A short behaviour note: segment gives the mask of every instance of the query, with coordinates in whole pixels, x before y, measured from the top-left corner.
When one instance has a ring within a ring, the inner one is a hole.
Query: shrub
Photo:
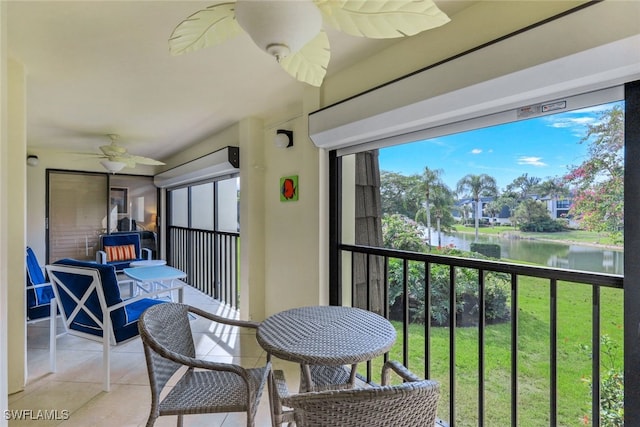
[[[554,220],[550,218],[544,218],[536,221],[530,222],[521,223],[519,227],[520,231],[527,232],[558,232],[563,231],[567,229],[565,221],[561,220]]]
[[[607,371],[601,374],[600,395],[600,425],[604,427],[620,427],[624,426],[624,375],[623,370],[615,360],[615,354],[617,350],[617,344],[611,340],[609,336],[603,335],[600,340],[601,344],[601,349],[604,356],[603,361],[609,365]],[[580,345],[581,349],[590,359],[592,356],[590,346],[586,345]],[[582,380],[587,383],[592,393],[593,387],[592,377],[586,375]],[[584,416],[585,423],[588,423],[588,416]],[[591,399],[589,399],[589,408],[591,405]]]
[[[463,268],[455,268],[456,294],[456,323],[462,327],[478,324],[479,304],[478,270]],[[449,266],[444,265],[432,264],[430,268],[431,302],[430,322],[434,325],[439,326],[445,326],[449,324],[449,301],[450,285],[449,278],[450,274]],[[507,276],[501,273],[487,272],[485,276],[485,317],[488,322],[498,322],[509,318],[509,307],[507,303],[509,292],[509,282]],[[409,322],[424,323],[428,316],[425,305],[425,264],[420,262],[408,262],[408,284],[410,316]],[[391,317],[395,320],[402,320],[403,286],[403,262],[399,259],[389,259],[389,301],[392,308]],[[449,255],[484,258],[482,255],[469,253],[450,247],[438,249],[438,252]]]
[[[491,258],[501,259],[501,250],[500,245],[491,243],[482,243],[474,242],[470,244],[470,249],[472,252],[476,252]]]

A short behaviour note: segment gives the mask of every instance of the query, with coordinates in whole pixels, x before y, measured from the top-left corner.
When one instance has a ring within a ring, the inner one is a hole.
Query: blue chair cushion
[[[47,285],[34,289],[27,289],[26,297],[27,299],[27,316],[29,320],[45,318],[50,315],[50,302],[54,295],[51,285]],[[32,249],[27,246],[26,253],[27,281],[27,286],[32,286],[47,283],[46,279],[35,255]]]
[[[36,307],[27,307],[27,316],[28,320],[32,320],[48,318],[50,315],[50,303],[45,305],[41,305]]]
[[[116,268],[116,271],[121,272],[124,268],[128,268],[130,263],[138,260],[142,260],[140,237],[138,233],[114,233],[116,234],[102,235],[102,245],[103,249],[108,246],[120,246],[134,244],[136,257],[126,260],[107,260],[107,264],[112,265]]]
[[[137,335],[137,321],[140,315],[146,308],[165,301],[155,299],[145,298],[112,312],[111,317],[116,343]],[[102,285],[106,304],[108,308],[124,301],[121,297],[114,266],[70,259],[62,259],[53,264],[94,269],[98,271]],[[91,277],[70,273],[57,273],[63,282],[77,298],[81,298],[91,282]],[[81,311],[69,327],[75,330],[102,337],[102,330],[96,322],[85,312]],[[98,319],[102,322],[102,312],[97,292],[93,291],[85,303],[88,310]],[[68,316],[76,307],[75,301],[67,294],[61,294],[60,299],[65,312]]]
[[[141,256],[141,252],[140,237],[137,233],[132,233],[128,234],[111,234],[102,236],[102,246],[119,246],[131,244],[135,245],[135,253],[137,254],[137,258]]]
[[[120,272],[121,271],[125,268],[129,268],[131,262],[143,260],[142,258],[137,258],[133,259],[124,261],[108,261],[107,264],[108,265],[115,267],[116,271]]]
[[[30,247],[27,247],[26,252],[26,259],[27,269],[30,281],[34,284],[40,284],[46,282],[43,272],[33,251]]]
[[[165,300],[146,298],[139,300],[125,306],[126,314],[129,323],[126,324],[114,331],[116,342],[120,342],[136,336],[139,334],[138,325],[138,319],[146,309],[154,305],[155,305],[167,302]]]

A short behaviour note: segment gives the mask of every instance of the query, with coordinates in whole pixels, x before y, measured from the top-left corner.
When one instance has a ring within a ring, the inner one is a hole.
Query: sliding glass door
[[[95,260],[95,253],[98,248],[98,237],[107,228],[108,196],[108,178],[107,174],[70,172],[66,171],[48,171],[47,178],[47,263],[53,262],[62,258],[71,258],[83,260]]]

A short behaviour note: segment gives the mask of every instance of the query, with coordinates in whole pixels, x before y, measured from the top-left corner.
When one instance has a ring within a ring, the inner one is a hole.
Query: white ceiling
[[[29,147],[50,148],[82,152],[98,152],[98,147],[110,141],[104,135],[111,133],[120,134],[122,143],[134,154],[163,159],[248,116],[264,116],[266,112],[279,111],[300,101],[305,84],[296,81],[283,71],[272,58],[258,49],[245,34],[217,46],[175,57],[169,54],[167,40],[174,27],[183,19],[216,1],[39,1],[13,0],[8,2],[8,55],[25,65],[27,76],[27,142]],[[371,40],[349,36],[327,28],[333,54],[328,71],[328,76],[398,41],[394,40]],[[474,2],[454,0],[436,0],[437,4],[451,17]]]

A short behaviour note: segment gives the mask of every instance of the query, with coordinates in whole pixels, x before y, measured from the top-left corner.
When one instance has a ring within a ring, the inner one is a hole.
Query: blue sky
[[[551,177],[565,175],[569,166],[580,164],[586,157],[588,144],[579,142],[585,135],[588,124],[595,124],[603,111],[611,109],[616,104],[607,104],[579,110],[526,120],[382,149],[379,156],[380,170],[400,173],[404,175],[421,174],[426,166],[432,169],[440,169],[444,171],[442,179],[453,191],[459,179],[468,174],[487,174],[494,177],[501,191],[518,176],[525,174],[544,180]]]

